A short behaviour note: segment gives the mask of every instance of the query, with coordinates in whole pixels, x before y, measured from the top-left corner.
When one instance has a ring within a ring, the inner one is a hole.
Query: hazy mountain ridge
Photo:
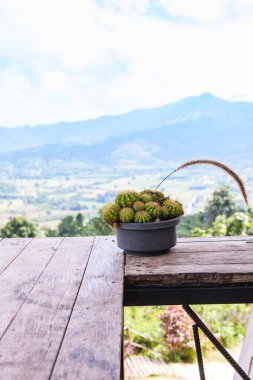
[[[100,166],[115,167],[125,161],[154,166],[160,164],[165,160],[182,161],[198,157],[210,157],[231,162],[245,161],[249,163],[253,161],[253,103],[243,102],[231,102],[217,98],[208,93],[196,97],[192,97],[157,108],[145,110],[137,110],[120,116],[106,116],[91,120],[34,127],[0,128],[0,162],[3,170],[20,171],[25,175],[32,169],[41,165],[45,170],[50,172],[50,167],[54,168],[59,164],[59,170],[65,171],[64,165],[70,167]]]

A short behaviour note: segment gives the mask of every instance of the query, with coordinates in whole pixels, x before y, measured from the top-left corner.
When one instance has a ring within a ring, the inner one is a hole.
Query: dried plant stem
[[[215,166],[220,168],[230,175],[236,182],[238,185],[240,189],[242,195],[248,207],[249,205],[248,198],[243,181],[242,180],[237,173],[230,168],[224,164],[218,161],[206,159],[197,159],[195,160],[189,161],[181,165],[174,170],[160,182],[156,189],[170,176],[175,172],[192,165],[201,164],[207,164]]]

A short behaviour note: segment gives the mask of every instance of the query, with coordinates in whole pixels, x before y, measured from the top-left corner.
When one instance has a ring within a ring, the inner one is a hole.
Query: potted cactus
[[[206,164],[215,166],[223,170],[233,178],[238,186],[248,208],[249,206],[248,199],[244,184],[240,177],[229,167],[218,161],[206,159],[199,159],[188,161],[174,170],[162,180],[155,190],[144,190],[138,193],[130,190],[120,192],[116,197],[114,203],[107,204],[102,211],[102,217],[110,226],[116,228],[116,233],[118,246],[128,253],[142,255],[154,255],[168,252],[176,243],[177,238],[176,231],[176,226],[180,221],[180,216],[184,214],[183,208],[180,202],[165,196],[162,192],[157,190],[160,185],[170,176],[176,172],[192,165],[201,164]]]
[[[107,204],[102,211],[102,218],[110,225],[116,228],[117,245],[127,253],[143,255],[151,255],[165,253],[169,251],[176,243],[176,226],[180,221],[180,217],[184,212],[181,203],[166,196],[161,191],[147,189],[138,193],[131,190],[119,192],[115,199],[114,203]]]

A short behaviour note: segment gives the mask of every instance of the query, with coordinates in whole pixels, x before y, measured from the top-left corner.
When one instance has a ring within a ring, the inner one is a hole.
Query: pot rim
[[[156,222],[140,223],[135,223],[137,222],[131,223],[126,223],[120,222],[118,227],[116,227],[120,229],[137,230],[154,230],[164,228],[168,228],[177,225],[180,221],[181,217],[177,217],[175,218],[163,221]]]

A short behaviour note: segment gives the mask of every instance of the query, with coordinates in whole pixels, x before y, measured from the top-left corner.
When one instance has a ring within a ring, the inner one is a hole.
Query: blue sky
[[[149,108],[172,102],[187,96],[197,95],[207,91],[226,99],[253,101],[253,0],[71,0],[0,0],[0,126],[9,126],[32,125],[62,121],[82,120],[106,114],[119,114],[138,108]]]

